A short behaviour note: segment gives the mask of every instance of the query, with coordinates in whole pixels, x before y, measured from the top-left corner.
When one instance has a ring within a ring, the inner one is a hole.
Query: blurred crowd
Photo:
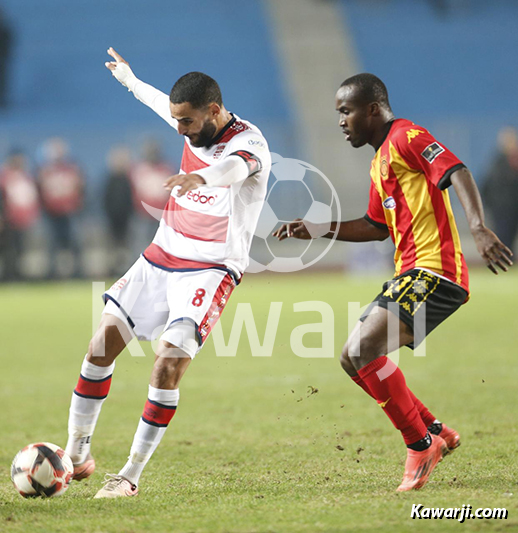
[[[142,146],[136,158],[126,145],[114,145],[107,154],[105,175],[96,194],[86,197],[86,178],[80,165],[71,158],[69,144],[63,138],[50,138],[44,142],[36,154],[28,154],[18,149],[12,149],[0,166],[0,282],[33,279],[57,279],[105,276],[116,276],[125,271],[151,241],[157,228],[160,215],[169,195],[162,185],[166,178],[178,172],[176,167],[163,158],[160,146],[156,141],[148,140]],[[518,131],[511,127],[505,127],[499,132],[497,148],[485,174],[479,182],[490,225],[507,245],[516,252],[515,245],[518,235]]]
[[[502,241],[512,250],[515,256],[517,251],[515,245],[518,234],[518,131],[512,127],[506,127],[500,130],[498,138],[498,147],[483,182],[482,194],[485,207],[491,218],[493,228]]]
[[[124,271],[152,239],[158,225],[156,218],[167,201],[168,193],[163,186],[165,179],[178,171],[172,164],[164,160],[158,143],[150,139],[143,146],[138,159],[134,159],[128,147],[121,145],[112,147],[107,156],[106,171],[99,194],[89,201],[86,197],[86,178],[79,164],[71,158],[68,144],[63,138],[51,138],[46,141],[33,159],[19,149],[12,149],[0,167],[0,281],[14,281],[28,279],[56,279],[89,277],[97,275],[117,275]]]

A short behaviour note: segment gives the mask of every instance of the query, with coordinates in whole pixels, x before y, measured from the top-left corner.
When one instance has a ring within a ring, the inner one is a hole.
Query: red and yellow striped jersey
[[[460,240],[451,206],[447,188],[451,183],[451,174],[464,165],[454,154],[441,144],[425,129],[405,119],[397,119],[391,123],[390,130],[376,153],[371,165],[371,183],[369,205],[365,218],[374,225],[388,228],[396,248],[394,258],[397,275],[415,268],[427,268],[460,285],[469,292],[467,267],[462,253]]]

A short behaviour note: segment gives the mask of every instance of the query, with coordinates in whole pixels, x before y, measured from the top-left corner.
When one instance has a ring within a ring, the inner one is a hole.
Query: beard
[[[217,129],[215,125],[210,122],[206,122],[203,126],[199,133],[195,134],[190,138],[190,142],[192,146],[199,148],[204,147],[208,147],[212,144],[212,140],[214,137]]]

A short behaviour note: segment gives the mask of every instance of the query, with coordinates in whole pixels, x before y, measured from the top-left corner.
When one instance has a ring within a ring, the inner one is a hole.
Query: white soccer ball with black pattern
[[[297,218],[303,219],[310,234],[314,239],[329,231],[331,220],[341,220],[340,203],[335,189],[329,179],[313,165],[299,160],[288,158],[272,153],[272,165],[268,192],[263,205],[261,201],[261,213],[254,233],[249,265],[246,271],[251,274],[268,270],[278,272],[294,272],[307,268],[319,261],[331,248],[334,240],[326,239],[316,244],[314,240],[290,240],[288,245],[284,242],[280,243],[272,234],[281,224],[290,222]]]
[[[43,442],[30,444],[17,453],[11,466],[11,479],[16,489],[20,495],[26,498],[59,496],[65,492],[69,485],[74,470],[72,461],[62,448],[52,443]]]

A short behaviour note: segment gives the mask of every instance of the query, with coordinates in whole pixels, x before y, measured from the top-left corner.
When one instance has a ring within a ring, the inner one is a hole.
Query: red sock
[[[413,393],[409,388],[408,390],[410,396],[413,400],[422,420],[427,427],[434,422],[436,418],[428,409]]]
[[[424,438],[427,433],[427,427],[422,420],[406,385],[405,379],[400,369],[387,357],[383,356],[376,359],[360,369],[358,374],[379,404],[384,410],[396,428],[400,430],[406,444],[412,444]],[[382,381],[376,373],[382,369],[385,377]]]
[[[80,374],[80,376],[74,392],[78,396],[89,399],[102,400],[106,398],[110,390],[112,375],[98,380],[89,379]]]
[[[167,426],[175,414],[177,407],[175,406],[167,406],[155,401],[147,399],[142,416],[143,421],[151,425],[158,427],[167,427]]]
[[[435,416],[431,414],[427,407],[415,396],[411,390],[407,388],[410,395],[424,423],[427,427],[431,424],[436,420]],[[351,379],[358,385],[368,394],[374,399],[374,396],[369,388],[359,375],[351,376]]]
[[[366,384],[361,378],[359,375],[354,375],[356,376],[351,376],[351,379],[359,386],[369,395],[373,398],[374,398],[374,396],[367,385]]]

